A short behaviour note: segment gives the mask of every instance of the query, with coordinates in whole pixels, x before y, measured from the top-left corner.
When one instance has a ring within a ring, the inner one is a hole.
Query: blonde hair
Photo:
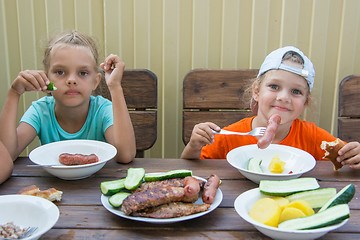
[[[48,72],[50,59],[50,56],[52,52],[57,46],[66,45],[71,45],[77,47],[83,47],[88,48],[91,52],[92,55],[95,62],[96,69],[98,70],[97,66],[99,65],[98,60],[99,55],[98,52],[96,42],[89,36],[83,33],[79,32],[75,30],[70,30],[72,31],[66,31],[59,34],[53,37],[48,43],[46,49],[45,47],[45,52],[43,61],[44,67],[46,72]]]

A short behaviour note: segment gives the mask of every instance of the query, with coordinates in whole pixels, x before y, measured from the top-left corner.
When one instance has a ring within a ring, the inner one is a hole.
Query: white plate
[[[2,195],[0,198],[0,225],[4,224],[8,222],[13,222],[17,226],[22,228],[31,227],[39,227],[30,237],[23,239],[26,240],[33,239],[37,239],[52,228],[58,220],[59,216],[59,210],[57,206],[52,202],[47,200],[40,197],[31,196],[27,195]]]
[[[115,147],[110,144],[104,142],[92,140],[67,140],[63,141],[55,142],[43,145],[31,151],[29,155],[29,158],[33,163],[41,165],[58,165],[60,166],[43,167],[46,171],[55,176],[67,180],[73,180],[85,178],[93,174],[99,170],[104,166],[106,162],[110,160],[116,155],[117,151]],[[59,155],[63,153],[78,154],[90,155],[88,154],[96,154],[100,160],[96,163],[79,165],[68,166],[60,164],[59,159]]]
[[[297,178],[303,174],[313,169],[316,165],[316,161],[312,155],[300,149],[283,145],[275,144],[271,144],[265,149],[259,149],[256,144],[252,144],[236,148],[230,151],[227,155],[227,160],[229,164],[238,169],[240,173],[253,182],[258,183],[262,180],[285,180]],[[272,159],[275,155],[278,155],[280,159],[286,163],[284,167],[283,173],[271,173],[268,168],[269,165]],[[251,171],[248,170],[248,162],[251,157],[258,158],[262,160],[261,166],[264,172],[260,173]]]
[[[234,207],[237,213],[246,221],[251,224],[257,229],[264,234],[274,239],[295,240],[306,240],[319,238],[327,233],[340,227],[347,223],[348,219],[345,220],[338,224],[326,227],[310,230],[286,230],[280,229],[262,224],[256,221],[249,216],[249,212],[250,212],[254,204],[260,199],[268,196],[261,193],[259,189],[260,188],[256,188],[245,192],[239,195],[236,199],[234,203]]]
[[[108,201],[109,196],[101,195],[101,201],[103,205],[106,209],[112,213],[121,217],[137,221],[152,223],[164,224],[178,222],[192,219],[200,217],[209,213],[217,208],[220,204],[223,198],[223,196],[222,191],[218,187],[214,201],[211,205],[209,209],[206,211],[194,214],[187,216],[174,218],[164,219],[147,218],[143,217],[135,217],[126,215],[119,209],[117,209],[111,206]],[[203,202],[201,196],[199,196],[198,200],[193,204],[203,204]],[[199,177],[195,177],[201,180],[206,181],[205,179]]]

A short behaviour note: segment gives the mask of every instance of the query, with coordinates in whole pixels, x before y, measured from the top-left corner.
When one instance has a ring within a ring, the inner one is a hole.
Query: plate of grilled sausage
[[[151,182],[144,182],[127,197],[119,208],[114,208],[109,202],[109,196],[101,195],[101,201],[103,206],[109,211],[114,214],[127,219],[144,222],[164,224],[184,221],[200,217],[209,213],[217,208],[223,200],[223,194],[219,187],[221,181],[217,175],[212,175],[207,179],[195,176],[181,178],[177,178]]]

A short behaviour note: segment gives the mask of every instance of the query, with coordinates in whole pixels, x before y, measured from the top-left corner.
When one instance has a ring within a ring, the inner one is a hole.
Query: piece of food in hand
[[[345,146],[345,143],[339,139],[337,139],[331,142],[323,141],[322,140],[321,149],[326,151],[325,152],[323,159],[325,159],[329,160],[333,163],[334,167],[334,170],[338,170],[338,169],[342,168],[343,165],[335,159],[340,155],[338,155],[338,151],[344,146]]]
[[[280,159],[278,156],[279,155],[275,155],[272,159],[268,167],[270,172],[275,173],[282,173],[284,170],[285,162],[281,160]]]
[[[220,184],[220,179],[217,175],[213,174],[212,174],[207,181],[204,186],[202,197],[203,202],[208,204],[212,204],[215,198],[216,194],[216,192]]]
[[[259,138],[257,145],[260,149],[264,149],[268,147],[270,145],[274,138],[276,134],[276,132],[280,124],[281,120],[281,119],[280,115],[276,114],[274,114],[270,116],[267,127],[263,136]]]
[[[160,219],[164,219],[173,218],[191,215],[196,213],[203,212],[208,210],[210,206],[210,204],[205,204],[199,205],[190,203],[176,202],[172,202],[174,203],[169,203],[165,204],[155,207],[145,209],[141,211],[135,212],[132,213],[132,216],[139,217],[146,217]]]
[[[62,164],[70,166],[71,165],[81,165],[95,163],[99,161],[97,155],[93,154],[88,155],[80,154],[76,154],[64,153],[59,155],[59,162]]]
[[[61,199],[63,192],[55,189],[56,188],[51,188],[44,190],[41,191],[36,185],[32,185],[22,189],[17,193],[23,195],[28,195],[41,197],[50,201],[61,201]]]
[[[50,82],[47,86],[47,91],[54,91],[58,89],[55,87],[53,82]]]

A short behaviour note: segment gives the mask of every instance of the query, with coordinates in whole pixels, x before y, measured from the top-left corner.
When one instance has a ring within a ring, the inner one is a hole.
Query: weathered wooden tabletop
[[[193,161],[180,159],[157,159],[137,158],[131,163],[126,165],[110,161],[97,173],[85,179],[79,180],[64,180],[51,176],[41,168],[30,168],[25,165],[32,164],[28,158],[22,157],[16,160],[12,177],[0,185],[0,195],[15,194],[22,188],[34,184],[38,186],[41,190],[53,187],[63,192],[62,200],[54,203],[60,208],[60,218],[53,228],[39,239],[188,239],[269,239],[240,217],[234,209],[234,202],[237,196],[245,191],[258,186],[244,177],[224,159],[214,160],[197,160]],[[216,174],[223,180],[220,188],[223,193],[223,199],[219,207],[213,211],[201,217],[181,222],[164,224],[158,224],[134,221],[117,216],[105,209],[101,203],[101,195],[99,186],[102,181],[118,179],[126,176],[126,172],[129,167],[140,167],[145,168],[146,172],[159,172],[177,169],[189,169],[193,171],[193,175],[206,178],[211,174]],[[330,162],[318,161],[316,167],[311,171],[302,176],[317,177],[321,187],[334,187],[339,190],[351,182],[358,189],[360,181],[360,171],[353,170],[346,167],[335,173]],[[320,239],[360,239],[360,203],[359,199],[360,193],[356,193],[349,205],[351,209],[351,218],[344,226],[326,235]]]

